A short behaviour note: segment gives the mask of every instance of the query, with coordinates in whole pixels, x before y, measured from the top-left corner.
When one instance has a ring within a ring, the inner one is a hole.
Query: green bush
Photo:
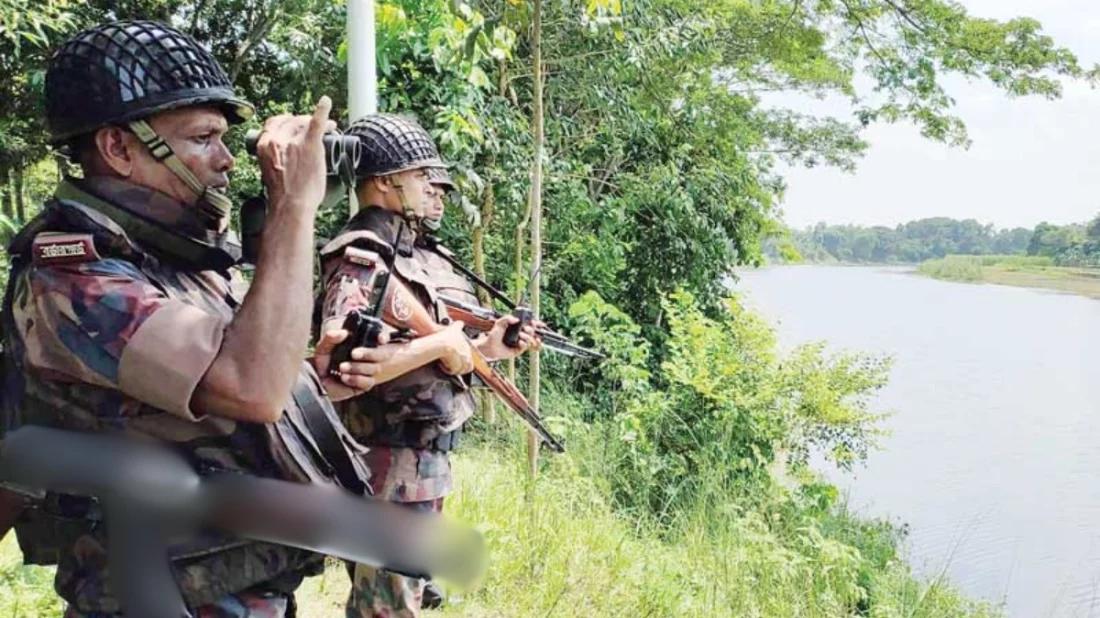
[[[803,469],[811,449],[821,451],[844,469],[864,458],[878,436],[877,416],[867,411],[867,398],[886,381],[888,359],[848,354],[826,356],[822,343],[803,346],[786,355],[779,356],[774,332],[760,317],[744,309],[735,296],[728,299],[719,316],[707,317],[690,294],[682,293],[671,295],[663,305],[670,336],[657,372],[650,376],[650,349],[636,336],[638,328],[593,293],[581,298],[570,311],[577,328],[611,354],[603,369],[607,382],[616,385],[607,400],[613,402],[610,449],[614,449],[612,487],[619,506],[664,522],[690,510],[698,502],[733,495],[751,497],[770,482],[770,469],[779,453],[797,470]]]

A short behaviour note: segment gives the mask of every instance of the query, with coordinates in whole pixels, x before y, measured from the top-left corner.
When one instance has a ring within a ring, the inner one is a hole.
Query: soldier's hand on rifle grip
[[[452,375],[463,375],[472,372],[474,368],[472,345],[464,331],[464,322],[457,321],[452,323],[443,330],[432,336],[440,337],[444,347],[443,352],[439,360],[445,373]]]
[[[478,350],[490,361],[504,360],[516,357],[530,350],[538,350],[541,346],[541,339],[536,332],[541,322],[536,320],[531,320],[529,316],[527,321],[522,322],[520,317],[511,314],[502,316],[485,336],[479,340]],[[513,345],[510,341],[509,332],[514,333]]]
[[[315,353],[311,360],[331,400],[339,401],[355,396],[373,388],[377,382],[375,376],[381,372],[382,364],[394,355],[393,347],[357,347],[352,349],[350,354],[351,360],[340,363],[339,367],[331,367],[334,349],[350,335],[347,330],[335,329],[325,332],[315,349]],[[389,341],[384,333],[379,336],[379,344],[383,346]]]
[[[509,325],[504,334],[503,341],[508,347],[515,348],[520,348],[520,341],[521,329],[530,324],[533,319],[533,312],[526,307],[521,306],[514,309],[513,315],[516,319]]]

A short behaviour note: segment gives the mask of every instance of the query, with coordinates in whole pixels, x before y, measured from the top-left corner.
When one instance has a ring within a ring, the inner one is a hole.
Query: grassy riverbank
[[[1055,266],[1051,258],[1028,256],[981,256],[951,255],[942,259],[932,260],[921,263],[917,270],[920,274],[943,280],[980,283],[988,283],[1021,287],[1049,289],[1100,299],[1100,269],[1075,268]]]
[[[963,599],[942,582],[918,583],[895,553],[896,534],[883,525],[862,523],[842,512],[816,521],[781,513],[735,504],[703,506],[674,531],[647,529],[611,509],[602,481],[584,476],[575,459],[555,457],[535,484],[527,485],[520,450],[501,447],[475,446],[457,458],[459,489],[447,509],[463,519],[477,523],[486,534],[492,550],[491,571],[479,589],[455,598],[445,611],[427,613],[436,616],[517,618],[535,616],[678,616],[845,617],[849,616],[934,618],[994,616],[994,612]],[[17,567],[19,554],[12,534],[0,546],[0,617],[59,616],[60,606],[51,592],[51,569]],[[334,564],[325,575],[308,581],[300,597],[302,618],[340,618],[348,584],[345,573]]]

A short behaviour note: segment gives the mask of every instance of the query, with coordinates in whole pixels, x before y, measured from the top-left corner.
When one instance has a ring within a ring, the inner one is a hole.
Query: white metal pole
[[[376,43],[375,38],[375,17],[373,0],[347,0],[347,16],[348,94],[349,122],[353,122],[357,119],[377,111]],[[358,206],[353,187],[349,191],[349,214],[354,215]]]

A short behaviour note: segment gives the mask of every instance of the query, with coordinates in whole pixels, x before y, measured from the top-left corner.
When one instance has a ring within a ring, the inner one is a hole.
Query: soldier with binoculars
[[[254,145],[268,199],[266,221],[250,290],[241,294],[240,247],[229,225],[231,204],[226,192],[235,159],[222,140],[229,127],[254,115],[253,107],[236,96],[225,72],[206,50],[185,34],[153,21],[123,21],[104,24],[78,33],[53,54],[46,77],[47,116],[52,142],[82,167],[83,178],[65,178],[41,214],[24,227],[10,245],[11,270],[2,313],[5,381],[2,430],[7,433],[27,425],[131,437],[168,445],[203,474],[226,472],[336,487],[361,497],[370,491],[357,446],[340,425],[329,400],[350,397],[372,387],[379,362],[390,357],[393,345],[356,350],[356,370],[332,377],[327,365],[332,348],[346,335],[337,329],[320,340],[313,358],[303,361],[310,334],[314,219],[326,191],[326,172],[340,139],[324,139],[335,127],[328,117],[332,103],[324,96],[311,116],[283,115],[267,119]],[[288,616],[294,613],[294,591],[305,576],[323,569],[322,555],[287,546],[213,535],[184,539],[170,548],[173,570],[185,604],[197,616]],[[51,510],[5,495],[1,524],[14,524],[26,562],[58,565],[55,588],[68,604],[67,617],[115,616],[128,610],[119,603],[118,578],[109,575],[112,539],[90,518],[86,500],[57,500]]]

